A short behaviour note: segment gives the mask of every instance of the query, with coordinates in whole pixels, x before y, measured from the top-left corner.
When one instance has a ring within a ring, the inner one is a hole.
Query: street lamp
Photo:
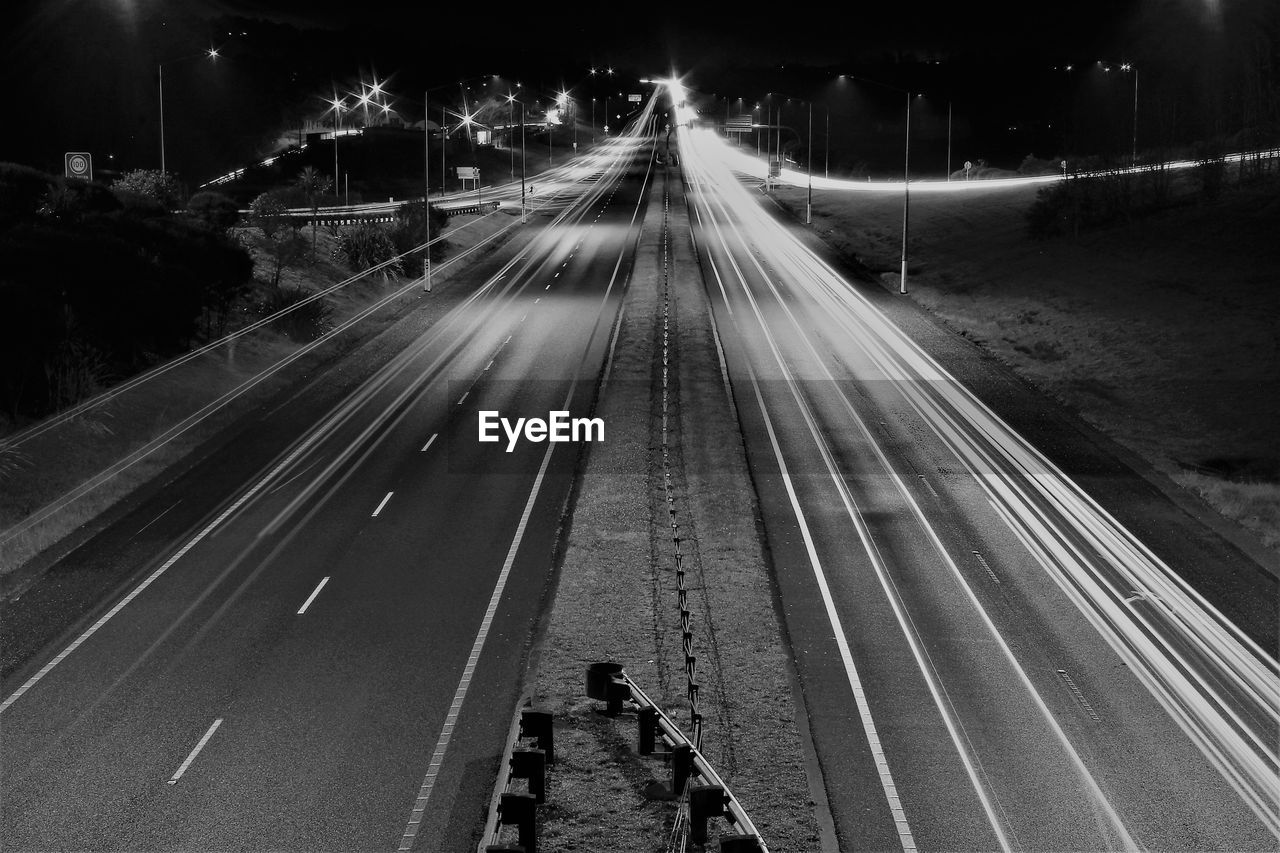
[[[333,100],[328,102],[334,115],[334,133],[333,138],[334,160],[334,182],[335,198],[340,198],[340,193],[339,186],[340,182],[338,158],[339,121],[340,111],[345,107],[345,99],[338,99],[335,89]]]
[[[790,100],[794,99],[808,106],[808,138],[806,143],[808,180],[807,191],[806,216],[806,224],[811,224],[812,220],[812,136],[813,106],[812,102],[801,98],[770,92],[769,95],[777,94]],[[781,127],[781,106],[780,104],[779,124]],[[781,151],[779,145],[779,160],[781,168]]]
[[[906,101],[905,136],[904,151],[904,186],[900,286],[900,294],[907,294],[908,240],[909,212],[909,183],[910,119],[912,93],[902,88],[871,79],[849,74],[841,74],[840,78],[847,78],[873,84],[904,94]]]
[[[1132,72],[1133,76],[1132,138],[1131,143],[1131,167],[1136,167],[1136,152],[1138,105],[1138,70],[1136,66],[1128,62],[1118,63],[1119,70],[1126,72]],[[1104,73],[1111,72],[1113,63],[1101,60],[1097,61]]]
[[[164,108],[164,79],[163,74],[164,66],[199,58],[208,58],[216,61],[221,55],[216,48],[210,48],[199,53],[176,58],[165,62],[157,63],[158,75],[160,149],[161,161],[161,174],[167,174]]]
[[[521,224],[526,223],[526,176],[525,143],[525,103],[517,99],[511,94],[507,94],[509,104],[519,103],[521,120]]]

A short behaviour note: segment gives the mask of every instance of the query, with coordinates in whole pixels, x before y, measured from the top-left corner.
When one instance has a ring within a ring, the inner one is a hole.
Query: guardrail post
[[[545,802],[545,775],[546,755],[542,749],[516,748],[512,751],[510,762],[511,777],[526,779],[528,784],[529,793],[533,795],[536,803],[540,804]]]
[[[762,848],[760,841],[756,836],[748,835],[721,835],[719,842],[720,853],[761,853]]]
[[[703,846],[707,840],[708,818],[724,815],[725,791],[721,785],[692,785],[689,792],[690,841]]]
[[[638,726],[639,730],[638,741],[638,754],[643,755],[651,755],[655,751],[658,710],[652,707],[644,707],[638,711]]]
[[[525,849],[525,853],[536,853],[536,842],[535,797],[531,794],[504,792],[500,795],[500,822],[505,825],[515,825],[518,829],[518,844]]]
[[[549,712],[530,709],[524,709],[521,713],[519,732],[520,738],[536,738],[538,746],[545,754],[547,764],[555,764],[555,758],[552,714]]]
[[[588,698],[606,701],[606,714],[615,715],[621,713],[623,701],[630,697],[630,688],[619,678],[623,671],[622,665],[614,662],[597,662],[589,665],[587,670],[586,689]]]
[[[671,752],[672,768],[672,794],[677,798],[681,795],[692,769],[693,752],[690,744],[684,743],[675,746]]]

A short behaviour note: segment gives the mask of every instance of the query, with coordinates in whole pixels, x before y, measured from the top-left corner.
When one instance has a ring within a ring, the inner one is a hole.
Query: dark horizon
[[[15,27],[4,36],[4,60],[14,90],[37,93],[24,103],[19,131],[0,142],[0,157],[58,172],[64,150],[91,150],[99,170],[159,167],[158,63],[165,63],[166,144],[170,169],[194,185],[269,152],[273,140],[308,116],[320,116],[329,86],[355,86],[360,78],[385,80],[408,122],[421,119],[421,89],[480,74],[496,74],[545,91],[590,84],[589,67],[614,67],[618,84],[676,69],[697,91],[750,99],[778,89],[818,100],[833,111],[833,148],[846,147],[846,160],[877,162],[876,148],[892,149],[889,133],[852,134],[860,118],[834,104],[823,80],[851,70],[949,102],[972,156],[1008,157],[1109,154],[1131,125],[1129,85],[1099,75],[1097,60],[1134,63],[1143,75],[1139,133],[1152,146],[1234,134],[1252,109],[1247,84],[1259,51],[1274,53],[1280,34],[1280,7],[1259,0],[1227,7],[1189,0],[1076,4],[1066,17],[1060,9],[994,4],[961,12],[911,4],[830,18],[777,13],[767,21],[684,7],[679,17],[606,8],[563,24],[560,13],[489,9],[480,19],[456,8],[423,15],[375,0],[364,4],[312,3],[301,13],[280,2],[189,0],[180,4],[125,0],[99,5],[62,0],[14,10]],[[870,95],[876,125],[902,124],[893,101]],[[216,66],[199,56],[210,45],[223,48]]]

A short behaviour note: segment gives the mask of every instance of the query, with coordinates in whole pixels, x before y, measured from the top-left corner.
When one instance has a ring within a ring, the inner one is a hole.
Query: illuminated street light
[[[525,106],[524,102],[517,99],[509,93],[508,98],[509,103],[520,103],[521,127],[521,224],[527,223],[526,214],[526,170],[525,147]]]
[[[166,64],[170,65],[194,59],[204,58],[216,61],[220,56],[218,49],[211,47],[199,53],[173,59],[165,62],[157,63],[158,74],[159,118],[161,169],[161,174],[167,174],[164,105],[164,82],[163,71]]]
[[[813,103],[805,99],[785,95],[781,93],[769,92],[770,96],[777,94],[782,97],[787,97],[789,101],[793,99],[808,105],[808,140],[806,144],[807,154],[807,164],[808,178],[806,212],[806,224],[811,224],[812,220],[812,133]],[[781,150],[779,144],[779,163],[781,169]],[[781,107],[780,105],[779,120],[781,126]]]
[[[338,118],[346,104],[346,99],[338,97],[336,90],[333,94],[333,100],[327,102],[333,113],[333,198],[340,198],[338,186],[341,181],[338,175]]]

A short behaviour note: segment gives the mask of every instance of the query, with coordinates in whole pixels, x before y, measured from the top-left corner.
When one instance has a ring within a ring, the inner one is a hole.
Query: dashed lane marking
[[[328,582],[330,578],[326,575],[319,583],[302,605],[297,612],[297,615],[303,615],[307,610]]]
[[[170,785],[175,785],[191,765],[202,750],[206,745],[223,722],[223,718],[219,718],[214,721],[194,748],[167,782]]]

